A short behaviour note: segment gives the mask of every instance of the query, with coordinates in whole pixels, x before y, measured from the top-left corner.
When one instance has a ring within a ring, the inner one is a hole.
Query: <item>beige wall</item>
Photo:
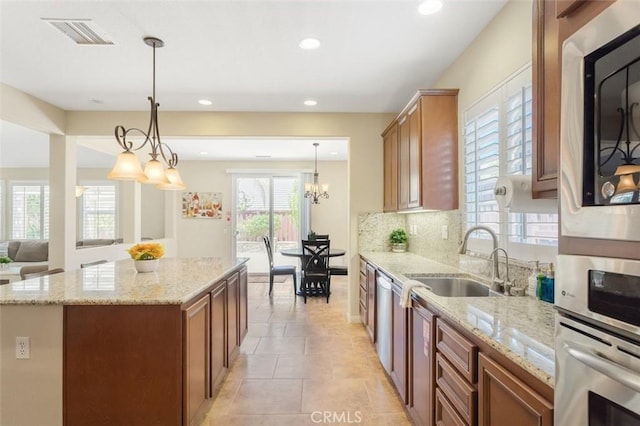
[[[249,162],[181,161],[180,166],[181,176],[188,187],[188,191],[207,192],[222,192],[223,216],[221,220],[182,219],[179,210],[174,213],[178,218],[178,255],[182,257],[203,256],[226,256],[230,254],[232,245],[231,223],[226,220],[227,212],[231,213],[232,194],[232,176],[228,171],[239,172],[256,170],[267,171],[288,170],[297,172],[304,171],[312,172],[314,166],[313,162]],[[332,238],[332,244],[336,247],[345,248],[349,245],[348,218],[348,210],[347,161],[342,161],[318,162],[320,182],[329,184],[330,199],[321,199],[320,204],[311,206],[311,228],[320,233],[329,233]]]
[[[461,113],[470,105],[520,68],[532,60],[532,0],[511,0],[457,59],[450,67],[445,70],[434,86],[438,88],[456,87],[460,89],[458,100],[459,109]]]
[[[349,253],[347,261],[351,271],[358,271],[357,238],[357,215],[362,212],[382,211],[383,184],[382,173],[383,155],[381,133],[396,114],[324,113],[308,113],[192,112],[161,112],[159,116],[163,137],[177,136],[226,136],[237,137],[241,136],[306,137],[340,137],[349,139],[349,155],[347,185],[349,197],[347,203],[349,236],[347,249]],[[67,113],[67,134],[78,136],[101,136],[112,135],[114,124],[121,124],[127,127],[138,126],[148,120],[148,112],[83,112],[73,111]],[[358,274],[351,273],[347,317],[354,322],[358,320]]]
[[[63,359],[62,349],[63,331],[63,306],[33,305],[2,305],[0,309],[0,426],[53,426],[62,425],[63,379],[62,375]],[[31,360],[15,360],[15,337],[30,337]]]

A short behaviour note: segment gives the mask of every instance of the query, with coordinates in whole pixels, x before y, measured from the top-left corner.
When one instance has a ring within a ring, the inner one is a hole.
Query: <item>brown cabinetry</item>
[[[532,190],[534,198],[557,198],[560,137],[561,52],[563,41],[590,20],[609,6],[614,1],[564,0],[534,0],[533,5],[533,132]]]
[[[227,292],[226,281],[222,281],[215,286],[211,293],[211,318],[212,322],[211,333],[211,365],[212,389],[214,389],[222,380],[226,371],[227,361],[227,346],[226,342],[227,330],[227,302],[226,304]]]
[[[435,366],[435,380],[437,388],[441,392],[447,412],[452,408],[455,413],[455,418],[463,420],[464,424],[471,425],[475,424],[477,413],[477,391],[474,385],[477,377],[477,359],[478,347],[440,318],[436,320],[435,339],[436,343]]]
[[[503,367],[483,354],[479,354],[479,392],[480,396],[479,407],[479,426],[499,426],[509,424],[516,424],[520,426],[551,426],[553,422],[553,405],[523,382]]]
[[[367,263],[364,259],[360,259],[359,290],[359,306],[360,318],[367,331],[372,342],[375,342],[375,316],[376,268]]]
[[[246,266],[209,286],[202,287],[202,292],[183,304],[155,305],[64,305],[64,356],[63,377],[64,424],[86,424],[89,418],[94,425],[130,425],[157,424],[186,425],[199,424],[210,405],[213,392],[223,377],[232,355],[237,354],[246,326]]]
[[[210,355],[211,351],[210,340],[210,297],[208,293],[183,311],[184,342],[183,346],[184,362],[184,371],[183,396],[184,400],[183,425],[197,425],[205,413],[206,403],[211,396],[210,377]]]
[[[434,356],[435,317],[432,313],[415,302],[409,312],[410,337],[409,342],[410,349],[409,364],[407,406],[415,424],[419,426],[431,426],[433,422],[434,392],[435,388],[433,384]]]
[[[229,367],[235,359],[239,352],[240,339],[239,332],[239,276],[237,273],[230,276],[227,280],[227,365],[225,366]]]
[[[444,89],[440,90],[420,90],[392,123],[387,128],[383,134],[385,160],[384,179],[384,210],[388,211],[417,209],[452,210],[458,207],[457,95],[458,89]]]
[[[376,328],[376,279],[376,269],[371,265],[367,263],[366,268],[367,296],[367,321],[366,328],[371,339],[375,344]]]
[[[367,326],[368,315],[367,302],[367,291],[366,268],[366,264],[361,260],[361,265],[359,277],[359,311],[360,319],[363,325]]]
[[[395,121],[387,128],[383,134],[384,154],[384,206],[383,208],[385,212],[392,212],[398,210],[398,126]]]
[[[390,376],[403,402],[406,402],[407,391],[406,387],[407,383],[407,334],[408,310],[400,306],[400,299],[401,289],[395,283],[392,288],[392,324],[391,333],[392,351]]]
[[[239,308],[238,316],[239,332],[239,339],[238,344],[240,345],[244,339],[248,331],[248,275],[247,268],[243,268],[239,274],[239,298],[238,302]]]

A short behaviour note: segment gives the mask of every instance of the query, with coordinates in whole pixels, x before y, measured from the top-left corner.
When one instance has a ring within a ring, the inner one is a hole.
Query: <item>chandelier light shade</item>
[[[115,167],[108,175],[108,179],[119,180],[134,180],[141,183],[154,184],[160,189],[167,190],[182,190],[186,188],[176,167],[178,163],[178,155],[172,151],[168,145],[161,142],[158,126],[158,108],[160,104],[156,102],[155,87],[155,76],[156,48],[164,47],[164,41],[154,37],[146,37],[142,40],[149,46],[153,48],[153,89],[152,96],[148,98],[151,110],[150,115],[150,121],[146,132],[137,128],[126,129],[122,124],[115,127],[115,136],[117,143],[125,150],[117,156]],[[150,146],[149,160],[143,170],[139,160],[134,153],[148,145]],[[130,140],[132,136],[143,138],[139,146],[134,146],[134,142]],[[167,165],[167,171],[163,163]],[[163,162],[159,161],[160,156]]]
[[[318,180],[319,175],[317,169],[317,150],[320,143],[312,143],[315,148],[315,164],[313,178],[313,183],[305,183],[305,189],[304,198],[311,198],[312,204],[319,204],[319,198],[329,198],[329,192],[328,194],[329,186],[326,184],[319,185]]]

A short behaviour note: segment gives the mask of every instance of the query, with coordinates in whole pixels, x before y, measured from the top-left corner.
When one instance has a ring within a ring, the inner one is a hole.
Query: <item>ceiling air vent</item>
[[[91,19],[68,19],[46,18],[41,19],[60,31],[71,39],[77,44],[82,45],[114,45],[113,41],[109,40],[105,35],[100,35],[101,30],[97,26]]]

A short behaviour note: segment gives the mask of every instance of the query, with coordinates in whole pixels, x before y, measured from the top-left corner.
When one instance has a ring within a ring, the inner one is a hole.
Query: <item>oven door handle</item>
[[[616,363],[593,352],[589,351],[585,351],[574,346],[567,342],[563,342],[564,349],[574,358],[591,368],[607,376],[637,392],[640,392],[640,374],[636,371]]]

